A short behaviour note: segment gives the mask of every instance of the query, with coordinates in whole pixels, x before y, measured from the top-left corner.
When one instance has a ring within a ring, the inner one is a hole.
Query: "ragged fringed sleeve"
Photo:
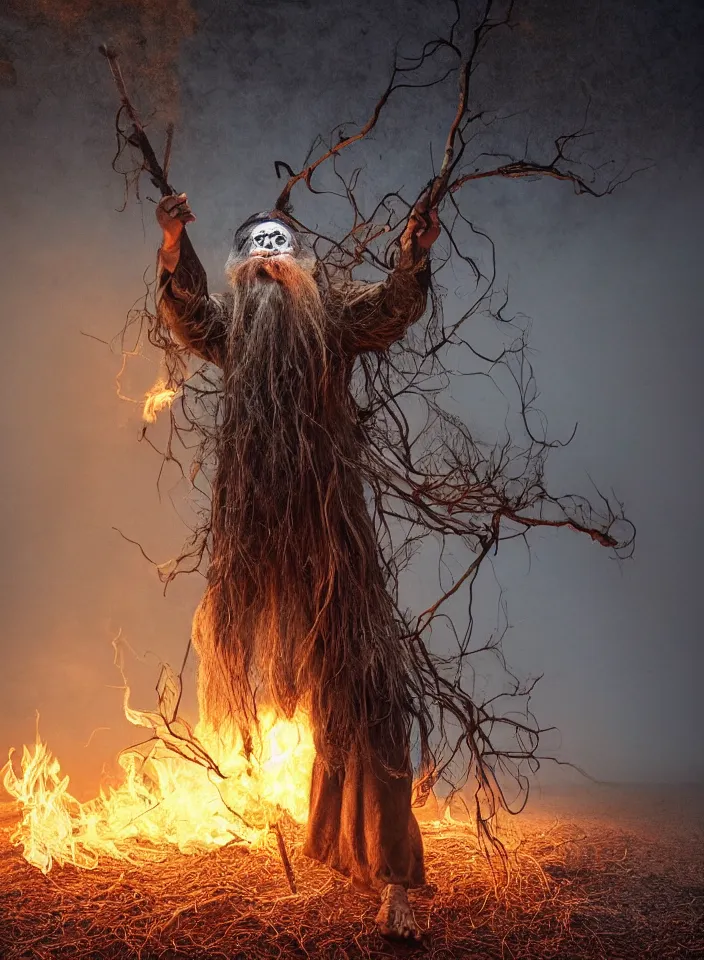
[[[344,306],[344,338],[350,352],[383,351],[403,337],[409,327],[421,318],[426,308],[431,277],[429,256],[425,250],[415,255],[402,250],[395,266],[385,280],[374,283],[351,283],[342,290]]]
[[[156,300],[159,319],[167,326],[176,341],[204,360],[221,366],[227,325],[232,310],[231,297],[208,294],[206,273],[184,229],[181,236],[180,251],[176,264],[172,266],[173,255],[164,256],[160,249],[157,265],[157,283]]]

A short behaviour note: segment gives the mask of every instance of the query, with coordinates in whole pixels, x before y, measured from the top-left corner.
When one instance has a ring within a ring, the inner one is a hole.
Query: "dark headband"
[[[236,230],[233,242],[233,252],[241,252],[250,235],[253,228],[256,224],[268,221],[274,221],[280,223],[290,230],[293,236],[294,244],[295,248],[300,248],[301,244],[298,227],[293,220],[280,210],[273,210],[257,213],[251,216]]]

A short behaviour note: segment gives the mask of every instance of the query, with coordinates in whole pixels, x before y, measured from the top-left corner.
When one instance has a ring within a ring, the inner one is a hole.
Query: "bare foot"
[[[381,906],[376,918],[379,931],[383,936],[396,939],[419,939],[419,932],[409,903],[406,889],[400,885],[388,884],[382,891]]]

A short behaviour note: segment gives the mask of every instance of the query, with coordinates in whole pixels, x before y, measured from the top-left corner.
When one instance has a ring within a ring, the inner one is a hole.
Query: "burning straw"
[[[126,958],[250,958],[291,957],[349,958],[390,957],[409,950],[383,941],[375,925],[377,897],[366,896],[337,874],[302,854],[313,745],[304,716],[286,725],[263,714],[259,742],[248,760],[236,740],[226,741],[197,725],[193,730],[179,714],[181,679],[166,667],[160,679],[158,712],[137,711],[129,706],[129,688],[125,686],[124,713],[133,724],[153,730],[153,738],[121,754],[124,782],[83,805],[73,798],[58,763],[41,741],[24,751],[21,773],[9,762],[4,769],[4,784],[19,802],[4,805],[0,822],[0,956],[5,960],[33,957],[115,960]],[[461,957],[627,959],[655,955],[660,959],[704,956],[704,864],[697,859],[695,838],[666,822],[656,833],[625,832],[602,817],[581,828],[555,818],[500,815],[494,827],[500,846],[490,847],[458,795],[450,806],[420,807],[428,884],[411,895],[423,937],[419,948],[431,960]]]
[[[204,960],[211,958],[258,958],[281,957],[355,958],[405,956],[410,950],[384,942],[375,929],[376,900],[351,889],[345,880],[301,854],[303,827],[288,822],[282,824],[300,892],[292,896],[278,857],[261,848],[225,847],[189,857],[174,852],[161,862],[138,865],[107,860],[90,873],[67,865],[44,876],[2,842],[0,846],[0,952],[5,960],[29,957],[122,960],[128,957]],[[423,933],[422,953],[429,960],[457,958],[623,958],[694,958],[704,951],[703,917],[704,871],[694,863],[691,844],[662,840],[655,856],[680,865],[673,876],[652,877],[654,843],[600,822],[586,831],[564,823],[528,818],[506,864],[482,855],[472,828],[456,823],[423,824],[429,885],[411,895]],[[10,830],[12,811],[8,804],[4,824]]]

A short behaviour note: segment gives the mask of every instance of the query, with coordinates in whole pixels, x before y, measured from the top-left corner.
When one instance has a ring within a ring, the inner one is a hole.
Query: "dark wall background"
[[[190,232],[217,290],[232,231],[250,212],[270,205],[277,193],[273,159],[300,164],[314,136],[343,120],[364,121],[384,85],[396,42],[409,53],[448,24],[450,4],[275,0],[113,4],[14,2],[0,19],[2,254],[0,260],[3,348],[0,413],[3,462],[0,513],[2,531],[0,729],[6,747],[32,739],[37,708],[43,732],[82,794],[95,787],[102,765],[135,736],[120,715],[121,693],[110,642],[119,629],[138,655],[127,662],[137,701],[149,706],[160,660],[180,662],[202,581],[180,581],[164,600],[156,577],[137,552],[111,529],[117,526],[162,561],[181,545],[184,489],[170,477],[158,499],[155,484],[159,461],[139,438],[139,407],[115,395],[120,357],[81,332],[110,341],[139,296],[159,238],[150,202],[130,203],[121,214],[122,182],[111,170],[115,92],[96,44],[105,38],[118,42],[135,97],[157,133],[169,117],[177,123],[171,179],[188,192],[199,219]],[[501,278],[510,282],[512,308],[533,317],[532,344],[543,409],[558,436],[581,424],[574,443],[552,460],[553,486],[591,492],[588,475],[623,498],[639,532],[636,559],[621,566],[585,539],[565,533],[535,535],[530,560],[522,547],[504,548],[494,563],[507,597],[512,628],[505,643],[512,662],[524,673],[545,673],[534,698],[538,717],[561,731],[551,744],[599,777],[616,780],[681,781],[704,778],[699,701],[702,674],[701,361],[702,237],[702,6],[695,2],[610,4],[527,0],[517,6],[518,27],[490,48],[476,82],[482,101],[506,115],[505,139],[517,150],[529,131],[535,147],[581,122],[588,97],[595,155],[650,168],[607,199],[577,198],[560,182],[486,182],[465,192],[461,203],[497,243]],[[411,94],[392,102],[376,133],[349,161],[366,163],[361,195],[368,202],[392,185],[414,193],[429,175],[454,109],[454,85]],[[454,395],[469,417],[491,424],[491,397],[458,384]],[[133,359],[122,387],[136,399],[158,372],[153,359]],[[342,217],[342,208],[301,196],[297,211],[321,224]],[[450,311],[466,293],[466,277],[444,278]],[[496,611],[492,585],[486,582],[487,623]]]

